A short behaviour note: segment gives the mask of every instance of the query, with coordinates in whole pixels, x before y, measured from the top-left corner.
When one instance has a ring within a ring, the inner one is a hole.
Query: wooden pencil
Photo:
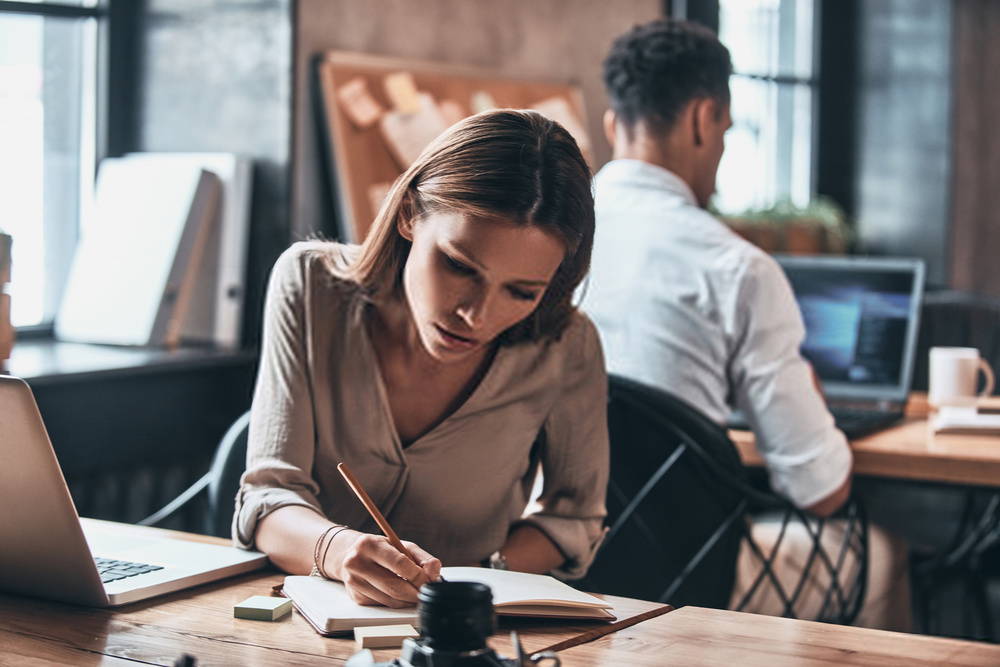
[[[337,465],[338,470],[352,490],[377,524],[392,545],[419,567],[422,566],[403,545],[398,536],[373,501],[345,463],[341,462]]]

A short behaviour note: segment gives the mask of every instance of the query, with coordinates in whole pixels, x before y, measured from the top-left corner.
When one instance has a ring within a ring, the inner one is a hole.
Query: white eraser
[[[405,638],[417,638],[419,634],[412,625],[407,624],[395,625],[356,627],[354,631],[356,646],[358,650],[366,648],[372,649],[389,648],[399,648]]]

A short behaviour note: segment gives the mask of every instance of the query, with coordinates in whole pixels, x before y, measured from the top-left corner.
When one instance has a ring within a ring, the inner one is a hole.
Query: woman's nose
[[[476,329],[480,328],[485,320],[485,316],[487,312],[488,298],[488,294],[486,290],[477,290],[466,298],[456,309],[456,313],[465,324],[471,329]]]

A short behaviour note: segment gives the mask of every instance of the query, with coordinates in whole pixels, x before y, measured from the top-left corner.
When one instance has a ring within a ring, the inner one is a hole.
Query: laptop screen
[[[923,263],[919,260],[869,258],[783,257],[777,257],[791,284],[804,320],[807,335],[800,352],[813,365],[829,397],[902,401],[909,391],[920,306],[923,288]]]

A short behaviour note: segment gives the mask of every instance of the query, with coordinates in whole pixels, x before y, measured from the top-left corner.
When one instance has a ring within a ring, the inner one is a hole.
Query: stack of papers
[[[980,413],[974,408],[943,408],[931,418],[931,426],[935,433],[988,434],[1000,434],[1000,414],[988,414]]]

